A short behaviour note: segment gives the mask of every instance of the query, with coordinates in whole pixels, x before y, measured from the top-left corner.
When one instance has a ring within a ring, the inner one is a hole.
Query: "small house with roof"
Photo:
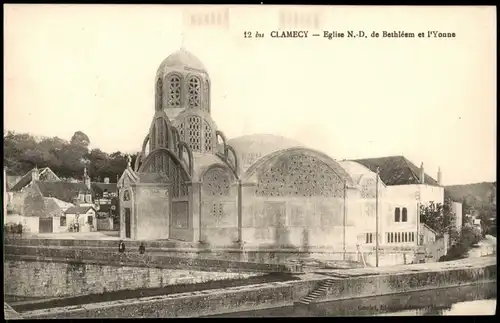
[[[75,230],[79,232],[89,232],[96,231],[96,210],[93,206],[89,205],[83,206],[74,206],[65,211],[63,215],[59,219],[59,225],[60,229],[59,232],[64,232],[71,231]],[[78,222],[78,226],[74,225]]]

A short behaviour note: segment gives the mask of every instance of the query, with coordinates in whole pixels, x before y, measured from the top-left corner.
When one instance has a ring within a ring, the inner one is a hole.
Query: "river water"
[[[496,282],[492,282],[451,288],[446,288],[402,294],[397,294],[367,298],[319,303],[306,306],[292,306],[261,310],[224,314],[211,317],[293,317],[299,316],[320,317],[343,316],[420,316],[429,315],[433,316],[448,315],[494,315],[496,310],[496,294],[497,286]]]

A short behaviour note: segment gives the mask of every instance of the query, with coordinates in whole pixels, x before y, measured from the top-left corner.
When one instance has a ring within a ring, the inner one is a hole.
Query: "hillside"
[[[465,199],[467,204],[476,207],[484,205],[496,206],[496,182],[481,182],[483,183],[478,183],[462,185],[457,185],[445,186],[445,194],[450,197],[455,201],[462,201]]]

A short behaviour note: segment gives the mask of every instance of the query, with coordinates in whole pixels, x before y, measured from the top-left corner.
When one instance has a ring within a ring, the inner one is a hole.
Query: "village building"
[[[71,207],[65,211],[63,215],[59,218],[59,222],[58,224],[59,228],[58,232],[65,232],[69,231],[74,232],[91,232],[96,231],[96,209],[91,205],[85,205],[83,206],[75,206]]]
[[[84,182],[74,183],[63,181],[48,168],[40,170],[35,167],[18,181],[11,189],[9,193],[9,213],[16,217],[16,221],[23,223],[25,231],[36,233],[65,232],[66,228],[57,225],[66,210],[76,205],[88,205],[93,206],[91,190],[90,189],[90,180],[85,169],[84,178]]]
[[[119,224],[120,224],[118,212],[118,191],[116,183],[110,183],[109,178],[105,177],[103,182],[91,182],[91,190],[96,212],[96,229],[99,231],[114,231],[119,230]]]
[[[387,263],[409,263],[418,248],[419,236],[423,230],[418,220],[419,205],[428,201],[443,202],[445,189],[438,182],[424,172],[423,165],[419,168],[402,156],[345,161],[340,162],[319,151],[311,149],[295,141],[272,135],[250,135],[228,140],[212,118],[210,77],[202,63],[190,53],[182,49],[165,58],[157,70],[154,115],[135,164],[129,163],[118,183],[120,202],[120,236],[125,239],[144,240],[166,239],[199,243],[214,247],[294,250],[335,254],[341,259],[357,257],[360,252],[368,254],[367,261],[373,263],[376,240],[385,251],[381,257]]]

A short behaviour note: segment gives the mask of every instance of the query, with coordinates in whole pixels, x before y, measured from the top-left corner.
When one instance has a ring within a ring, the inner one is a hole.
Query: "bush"
[[[23,225],[21,224],[17,224],[9,223],[4,225],[4,234],[5,236],[10,235],[14,235],[19,234],[17,235],[22,235],[23,231]]]
[[[466,258],[470,249],[475,245],[481,241],[482,237],[481,233],[478,229],[473,226],[469,225],[464,225],[463,229],[459,239],[456,243],[452,245],[448,251],[446,256],[442,256],[438,261],[448,261],[461,259]]]

